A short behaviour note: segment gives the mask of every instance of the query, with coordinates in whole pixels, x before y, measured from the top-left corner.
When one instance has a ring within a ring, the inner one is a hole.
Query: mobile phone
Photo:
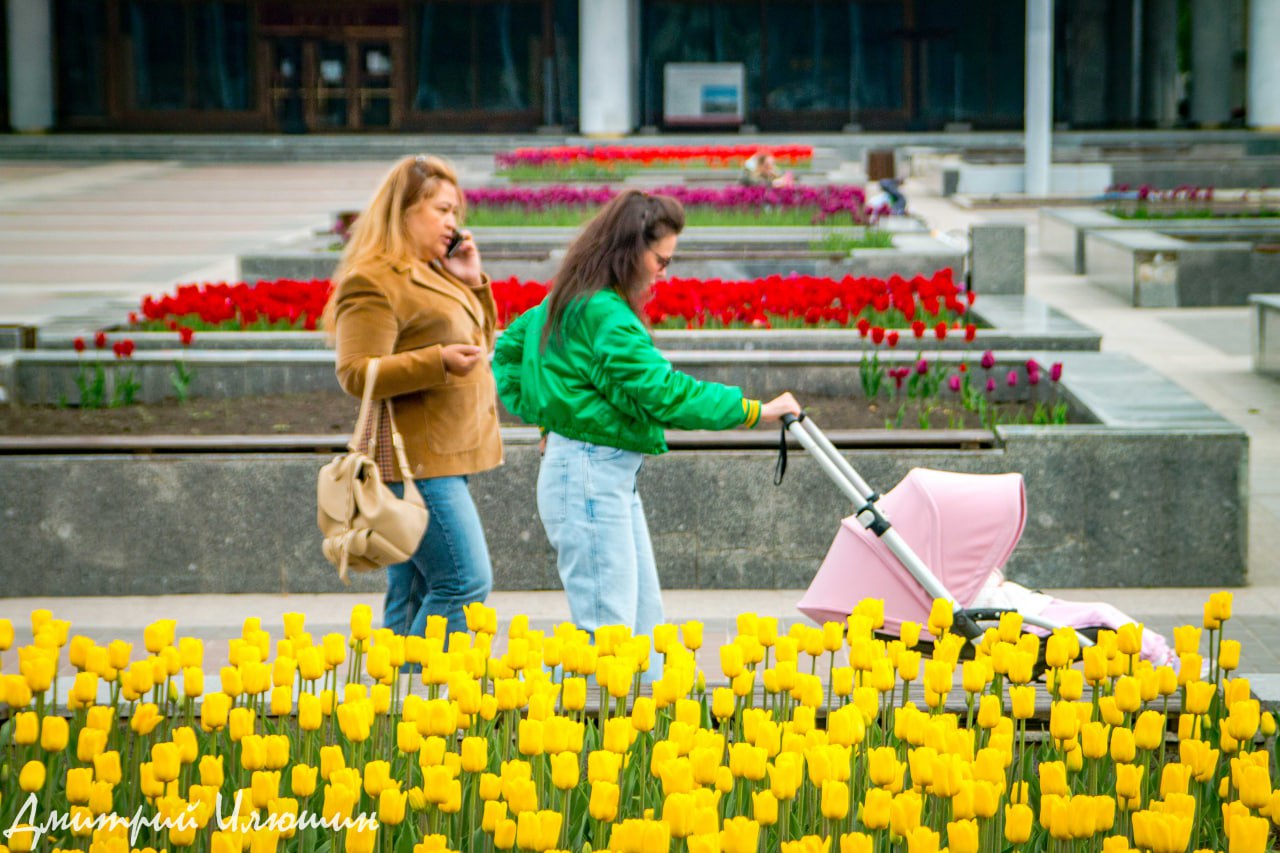
[[[462,230],[455,230],[446,250],[445,258],[452,258],[456,252],[460,247],[464,239]]]

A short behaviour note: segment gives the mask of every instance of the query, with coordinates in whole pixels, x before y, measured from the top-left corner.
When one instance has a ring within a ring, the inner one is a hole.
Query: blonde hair
[[[454,169],[446,160],[435,156],[419,155],[405,157],[396,163],[382,180],[369,204],[356,220],[332,278],[333,288],[322,316],[322,325],[332,332],[338,285],[354,271],[375,261],[406,263],[416,260],[405,220],[405,213],[421,200],[433,197],[445,181],[455,187],[459,197],[458,220],[460,225],[465,213],[465,200]]]

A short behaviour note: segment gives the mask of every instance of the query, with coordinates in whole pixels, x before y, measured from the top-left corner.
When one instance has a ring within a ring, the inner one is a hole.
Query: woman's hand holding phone
[[[473,287],[479,286],[482,280],[480,255],[470,232],[457,228],[441,263],[446,270]]]

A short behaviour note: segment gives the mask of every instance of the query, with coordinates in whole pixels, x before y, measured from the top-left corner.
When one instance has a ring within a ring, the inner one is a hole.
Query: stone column
[[[580,0],[580,132],[586,135],[617,135],[629,133],[634,127],[637,106],[636,91],[635,53],[638,42],[638,19],[634,0]]]
[[[1025,113],[1025,192],[1035,197],[1049,194],[1051,158],[1053,61],[1052,53],[1053,41],[1052,0],[1026,0]]]
[[[1223,13],[1221,0],[1192,0],[1192,37],[1190,119],[1202,125],[1216,125],[1224,123],[1230,118],[1231,105],[1232,50],[1231,23],[1229,17]]]
[[[1280,48],[1280,3],[1275,0],[1255,0],[1248,5],[1248,78],[1247,105],[1248,124],[1252,127],[1280,127]]]
[[[39,132],[51,129],[54,124],[54,104],[52,30],[52,0],[7,0],[9,114],[11,127],[17,132]]]
[[[1177,47],[1177,0],[1146,0],[1143,27],[1144,43],[1142,57],[1143,82],[1142,89],[1144,108],[1142,112],[1144,118],[1163,128],[1172,127],[1177,120],[1178,92]]]

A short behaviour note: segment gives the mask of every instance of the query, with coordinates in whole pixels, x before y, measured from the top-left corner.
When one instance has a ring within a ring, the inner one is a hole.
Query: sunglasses
[[[673,256],[663,256],[651,248],[649,250],[658,262],[659,270],[666,270],[673,260]]]

